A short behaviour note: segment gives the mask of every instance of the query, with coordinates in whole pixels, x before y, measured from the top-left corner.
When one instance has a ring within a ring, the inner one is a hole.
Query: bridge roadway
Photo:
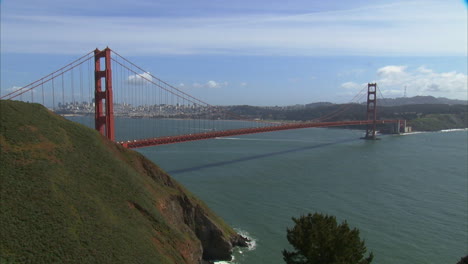
[[[366,125],[373,124],[373,120],[365,120],[363,121],[350,121],[328,122],[310,122],[298,123],[284,124],[273,126],[258,127],[252,128],[235,129],[220,131],[215,131],[183,135],[162,137],[136,140],[119,142],[118,143],[127,148],[137,148],[169,144],[191,141],[201,140],[214,138],[249,134],[269,132],[275,131],[296,129],[318,127],[350,126],[351,125]],[[401,120],[376,120],[376,124],[386,124],[397,123]]]

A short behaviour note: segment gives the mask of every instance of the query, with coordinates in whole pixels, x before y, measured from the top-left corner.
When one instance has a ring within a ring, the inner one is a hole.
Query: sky
[[[347,102],[369,82],[377,82],[384,97],[389,98],[407,96],[426,95],[468,100],[467,75],[467,0],[357,0],[353,1],[283,0],[243,0],[233,1],[211,0],[26,0],[0,0],[1,22],[1,90],[5,91],[20,87],[44,76],[96,48],[102,49],[108,46],[152,74],[188,93],[211,104],[288,105],[325,101],[340,103]]]

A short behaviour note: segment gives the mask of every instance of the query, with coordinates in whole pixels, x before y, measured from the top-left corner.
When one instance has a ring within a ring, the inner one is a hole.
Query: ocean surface
[[[468,252],[468,130],[398,135],[384,135],[377,141],[360,140],[363,131],[319,128],[310,128],[207,140],[144,148],[137,150],[156,163],[205,202],[219,215],[240,232],[252,238],[253,242],[250,248],[236,251],[232,263],[244,264],[283,263],[281,250],[289,248],[286,236],[286,228],[294,226],[291,218],[314,212],[319,212],[334,215],[340,221],[347,220],[348,224],[359,229],[369,251],[373,252],[375,256],[373,263],[384,264],[455,263]],[[127,122],[138,122],[143,131],[147,120],[120,119],[117,123],[120,137],[129,138],[136,133]],[[91,124],[82,117],[69,118]]]

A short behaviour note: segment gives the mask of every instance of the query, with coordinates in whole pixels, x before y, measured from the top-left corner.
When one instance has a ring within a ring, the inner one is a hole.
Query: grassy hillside
[[[9,101],[0,101],[0,185],[0,238],[0,263],[196,263],[200,263],[203,254],[205,259],[225,259],[233,244],[240,243],[239,238],[232,229],[216,216],[202,203],[156,166],[138,153],[125,149],[105,139],[95,131],[67,120],[50,112],[40,105]]]
[[[407,123],[412,127],[414,131],[437,131],[445,129],[468,128],[468,113],[462,113],[460,114],[431,114],[411,120]]]

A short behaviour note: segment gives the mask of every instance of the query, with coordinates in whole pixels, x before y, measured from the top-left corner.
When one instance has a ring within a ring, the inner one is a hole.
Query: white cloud
[[[378,75],[382,76],[395,75],[399,75],[404,73],[407,66],[399,66],[389,65],[391,66],[386,66],[381,68],[377,70]]]
[[[377,81],[380,86],[393,86],[402,85],[408,82],[411,78],[411,76],[406,72],[407,66],[402,66],[390,65],[377,69],[377,75],[381,78]]]
[[[407,72],[403,72],[398,76],[386,76],[384,84],[390,86],[406,86],[409,92],[420,94],[428,94],[432,93],[452,95],[462,93],[467,93],[467,85],[468,77],[466,74],[454,72],[446,72],[438,73],[430,69],[424,67],[420,67],[415,70],[417,71]]]
[[[425,95],[439,96],[451,98],[466,99],[468,94],[468,75],[463,73],[453,72],[437,72],[424,66],[421,66],[415,69],[410,69],[406,66],[400,65],[390,65],[378,69],[376,72],[378,77],[376,81],[384,96],[388,96],[392,97],[397,96],[402,96],[406,87],[408,96]],[[340,85],[344,88],[353,88],[357,86],[357,84],[353,82],[347,82]]]
[[[19,86],[13,86],[9,88],[6,88],[5,91],[9,93],[15,91],[19,90],[23,87]]]
[[[466,55],[467,38],[466,9],[461,1],[451,1],[418,0],[414,1],[396,1],[383,5],[373,5],[345,10],[304,13],[300,12],[292,15],[260,13],[252,14],[230,14],[218,16],[207,13],[196,16],[165,16],[157,17],[97,15],[93,16],[65,15],[55,8],[47,14],[35,15],[18,14],[6,12],[2,17],[2,52],[69,53],[81,53],[93,47],[103,47],[108,46],[124,54],[247,54],[288,55],[340,55],[344,54],[367,55]]]
[[[417,71],[424,74],[429,74],[434,72],[430,69],[429,69],[424,66],[421,66],[417,68]]]
[[[19,86],[13,86],[8,88],[2,89],[0,89],[0,97],[5,96],[8,94],[12,93],[21,89],[23,87]]]
[[[219,87],[219,84],[216,82],[212,80],[211,80],[207,82],[206,85],[208,88],[215,88]]]
[[[210,80],[203,84],[198,83],[194,83],[193,86],[193,87],[198,88],[219,88],[226,87],[228,84],[228,82],[217,82],[213,80]]]
[[[244,87],[248,85],[247,84],[246,82],[242,82],[241,81],[240,86]]]
[[[154,79],[150,76],[152,75],[148,72],[147,72],[139,74],[131,75],[127,78],[127,83],[131,84],[132,85],[139,85],[151,82]]]

